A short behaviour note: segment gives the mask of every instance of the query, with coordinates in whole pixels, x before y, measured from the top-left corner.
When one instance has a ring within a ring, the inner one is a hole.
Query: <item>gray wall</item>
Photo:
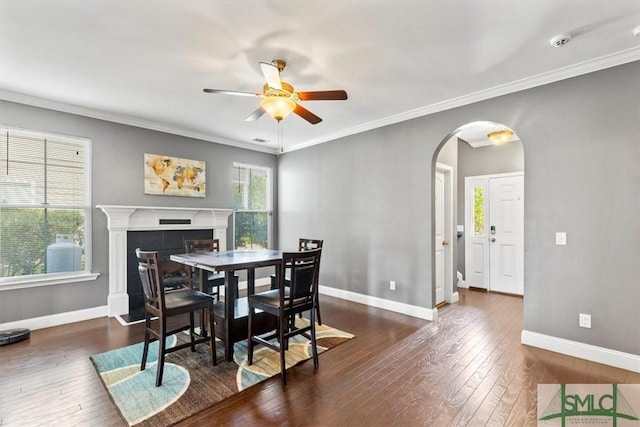
[[[0,123],[9,126],[88,138],[92,138],[92,205],[180,206],[189,207],[232,208],[232,165],[234,161],[267,166],[276,169],[276,157],[272,155],[114,123],[4,101],[0,101]],[[106,216],[98,209],[94,208],[92,213],[93,227],[93,271],[101,273],[97,280],[72,284],[50,286],[0,292],[0,323],[13,321],[106,305],[108,290],[108,237]],[[145,195],[143,185],[143,153],[153,153],[206,161],[207,197],[202,199],[181,197]],[[228,247],[233,246],[230,238]]]
[[[474,148],[460,139],[458,145],[458,178],[457,195],[458,199],[457,224],[464,225],[465,221],[465,177],[524,171],[524,158],[523,145],[521,141],[516,141],[500,146],[494,145]],[[464,233],[462,237],[457,240],[457,268],[466,278],[465,265],[465,238]]]
[[[325,239],[321,283],[328,286],[425,307],[432,307],[432,177],[436,150],[446,137],[465,123],[481,120],[500,122],[515,130],[523,142],[526,165],[525,188],[525,267],[524,329],[535,332],[640,355],[640,286],[636,285],[640,272],[640,184],[640,62],[636,62],[512,94],[336,140],[281,156],[279,164],[280,200],[279,204],[280,242],[294,242],[301,234]],[[579,312],[592,314],[593,329],[578,328]],[[555,231],[567,231],[568,246],[554,246]],[[397,280],[397,292],[388,290],[388,280]]]

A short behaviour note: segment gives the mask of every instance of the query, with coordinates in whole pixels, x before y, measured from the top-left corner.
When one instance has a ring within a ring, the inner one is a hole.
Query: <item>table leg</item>
[[[224,328],[225,332],[224,334],[225,348],[225,357],[228,362],[233,361],[233,343],[231,337],[233,336],[232,331],[235,315],[234,311],[235,297],[235,290],[233,284],[235,271],[225,271],[225,322],[226,324]]]
[[[255,269],[253,268],[248,268],[247,271],[247,295],[251,295],[255,293]]]

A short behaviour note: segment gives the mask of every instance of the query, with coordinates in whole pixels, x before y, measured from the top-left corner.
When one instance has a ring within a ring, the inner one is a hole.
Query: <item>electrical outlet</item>
[[[394,290],[395,292],[396,288],[396,283],[395,281],[391,281],[390,280],[389,285],[390,290]]]
[[[585,328],[591,328],[591,315],[587,314],[580,313],[579,316],[579,326]]]
[[[566,245],[567,243],[567,239],[566,232],[556,232],[556,245]]]

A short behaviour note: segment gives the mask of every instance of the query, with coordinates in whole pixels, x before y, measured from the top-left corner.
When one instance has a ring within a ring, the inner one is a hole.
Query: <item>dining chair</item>
[[[248,326],[248,365],[253,364],[253,356],[254,344],[262,344],[280,353],[281,376],[282,386],[286,385],[286,372],[285,353],[288,348],[288,339],[296,335],[302,335],[311,341],[314,367],[318,369],[318,356],[316,340],[315,319],[315,312],[318,289],[318,273],[322,248],[318,248],[299,252],[284,252],[277,276],[278,280],[278,288],[254,294],[248,296],[249,311]],[[277,327],[275,332],[267,336],[253,335],[255,310],[261,310],[270,315],[277,317]],[[310,321],[308,326],[297,327],[289,322],[297,314],[310,310]],[[274,337],[278,339],[277,343],[273,342]],[[286,277],[290,277],[286,286]]]
[[[189,287],[167,291],[160,279],[158,264],[158,256],[156,251],[144,251],[137,248],[138,267],[145,298],[145,333],[142,360],[140,370],[145,370],[150,342],[158,340],[159,344],[156,380],[156,388],[162,385],[164,363],[166,354],[188,347],[195,353],[195,344],[209,342],[212,364],[216,366],[216,352],[213,311],[215,302],[212,296]],[[208,327],[210,332],[207,336],[195,334],[194,313],[200,311],[209,319]],[[166,348],[166,338],[179,332],[189,330],[190,338],[189,342]],[[151,317],[157,317],[157,328],[152,327]],[[171,321],[171,330],[168,329],[168,318],[178,318]],[[185,314],[188,314],[189,323],[185,323]]]
[[[298,251],[304,251],[313,249],[322,248],[323,244],[323,240],[315,239],[303,238],[299,238],[298,243]],[[319,292],[316,297],[316,303],[317,321],[319,325],[322,325],[321,319],[319,299]],[[276,275],[272,273],[271,278],[271,289],[277,289]],[[289,286],[289,280],[287,276],[285,279],[285,286]],[[302,312],[298,315],[302,318]],[[319,274],[319,267],[318,272]]]
[[[200,239],[196,240],[185,240],[185,253],[210,252],[219,252],[220,248],[219,239]],[[203,278],[206,274],[206,280],[204,284],[201,288],[203,291],[211,295],[215,295],[220,301],[220,287],[224,286],[225,274],[216,272],[203,272]],[[233,287],[235,290],[235,297],[239,299],[238,278],[239,277],[234,275],[232,279],[233,281]],[[196,268],[192,268],[191,276],[194,281],[198,281],[199,274]]]

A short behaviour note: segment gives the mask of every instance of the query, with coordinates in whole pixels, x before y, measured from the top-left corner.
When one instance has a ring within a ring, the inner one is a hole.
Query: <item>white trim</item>
[[[96,280],[100,273],[95,273],[81,272],[77,274],[68,273],[56,274],[51,273],[35,277],[33,276],[25,276],[27,279],[22,280],[20,276],[13,277],[7,279],[15,279],[7,282],[0,282],[0,292],[2,291],[38,287],[72,283],[90,281]]]
[[[115,114],[99,110],[56,101],[5,90],[0,90],[0,99],[12,102],[44,108],[112,122],[186,137],[262,152],[272,154],[276,154],[276,149],[240,141],[231,140],[204,134],[190,130],[153,121],[140,119],[123,115]]]
[[[408,304],[353,292],[321,285],[320,284],[319,289],[320,294],[326,295],[346,300],[399,313],[414,317],[433,321],[437,320],[437,309],[431,309]]]
[[[207,208],[163,207],[105,205],[97,205],[107,216],[107,226],[109,233],[109,290],[107,302],[109,308],[108,313],[110,317],[129,313],[129,296],[127,292],[127,231],[197,229],[213,229],[214,238],[220,239],[220,251],[226,250],[226,232],[228,225],[228,219],[233,210],[229,209]],[[189,224],[163,224],[162,219],[174,219],[189,220]]]
[[[443,101],[346,129],[303,142],[284,151],[289,152],[400,122],[475,103],[481,101],[574,77],[640,60],[640,51],[636,46],[625,50],[515,81]],[[31,96],[5,90],[0,90],[0,99],[79,115],[172,134],[273,154],[277,154],[277,148],[261,146],[241,141],[224,139],[161,123],[124,116],[93,109]]]
[[[520,176],[524,176],[524,171],[517,171],[515,172],[511,172],[494,174],[480,175],[466,176],[465,179],[465,186],[466,184],[466,180],[469,179],[485,178],[487,179],[498,178],[511,177]],[[465,227],[466,229],[466,224]]]
[[[81,205],[65,204],[26,203],[11,204],[5,203],[0,204],[2,208],[25,208],[48,209],[72,209],[82,211],[84,215],[84,244],[82,248],[84,253],[85,265],[83,271],[59,273],[48,273],[35,275],[6,277],[0,278],[0,291],[13,290],[96,280],[100,273],[92,273],[92,238],[93,234],[92,223],[92,166],[92,148],[93,142],[91,138],[79,136],[74,136],[16,127],[0,124],[0,131],[30,137],[34,137],[46,140],[50,139],[84,146],[84,157],[83,161],[85,190],[84,195],[85,203]]]
[[[436,162],[436,172],[442,172],[445,178],[444,187],[445,185],[444,203],[445,207],[444,230],[445,239],[451,243],[444,249],[445,255],[444,264],[444,275],[445,279],[444,288],[444,301],[448,303],[453,303],[453,252],[454,238],[453,201],[454,197],[453,192],[453,167],[444,163]],[[433,269],[432,291],[435,295],[435,266]],[[432,251],[435,255],[435,240],[432,247]],[[435,214],[433,216],[435,225]]]
[[[353,127],[321,137],[303,142],[286,150],[285,152],[293,151],[385,126],[444,111],[505,95],[593,72],[640,60],[640,50],[634,47],[619,52],[533,76],[443,101],[392,116]]]
[[[459,280],[457,285],[457,289],[458,288],[468,289],[469,287],[466,281],[462,280]]]
[[[27,328],[33,330],[63,325],[96,318],[107,316],[107,306],[100,306],[96,307],[68,312],[21,320],[0,324],[0,330],[19,328]]]
[[[640,373],[640,355],[632,354],[565,339],[525,330],[521,332],[521,343],[527,345],[599,363]]]
[[[451,295],[450,300],[446,301],[447,302],[451,304],[455,303],[459,301],[459,293],[457,292],[453,292]]]

